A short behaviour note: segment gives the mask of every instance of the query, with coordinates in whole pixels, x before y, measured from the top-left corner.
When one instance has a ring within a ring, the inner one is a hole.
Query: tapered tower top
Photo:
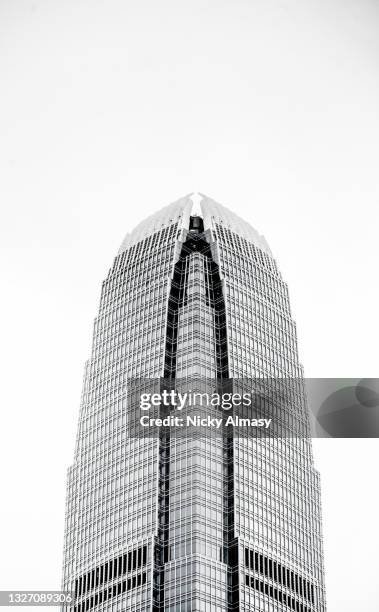
[[[202,193],[191,193],[161,209],[137,225],[131,233],[126,235],[119,250],[119,254],[143,239],[165,227],[178,223],[179,229],[190,229],[191,219],[201,218],[204,231],[209,230],[213,231],[216,225],[220,225],[244,238],[272,257],[272,254],[266,239],[261,235],[249,224],[227,208]],[[196,221],[197,227],[200,227],[200,222]]]

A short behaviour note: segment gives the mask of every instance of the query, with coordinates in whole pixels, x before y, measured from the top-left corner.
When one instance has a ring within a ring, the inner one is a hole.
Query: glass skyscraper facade
[[[126,237],[102,286],[99,312],[95,321],[91,356],[86,364],[74,461],[68,472],[63,587],[75,593],[74,612],[109,611],[229,612],[233,611],[324,612],[325,605],[319,479],[313,463],[311,440],[307,434],[306,398],[293,408],[293,417],[303,434],[297,437],[224,436],[209,431],[206,435],[178,435],[165,429],[158,435],[136,435],[136,420],[140,416],[132,399],[129,381],[148,381],[159,390],[168,385],[203,390],[206,386],[247,379],[302,379],[302,369],[298,357],[295,323],[291,316],[288,291],[266,241],[250,225],[213,200],[202,195],[199,214],[194,212],[190,195],[174,203],[141,223]],[[163,417],[167,409],[161,406],[158,411]]]

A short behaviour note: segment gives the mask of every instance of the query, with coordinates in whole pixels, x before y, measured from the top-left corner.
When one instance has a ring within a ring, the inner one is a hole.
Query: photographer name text
[[[147,427],[199,427],[220,429],[222,427],[238,427],[261,428],[268,429],[271,425],[273,419],[259,418],[261,419],[243,418],[236,416],[230,416],[226,418],[227,419],[208,416],[204,417],[187,415],[185,418],[171,415],[164,418],[153,418],[145,415],[140,418],[140,426]]]

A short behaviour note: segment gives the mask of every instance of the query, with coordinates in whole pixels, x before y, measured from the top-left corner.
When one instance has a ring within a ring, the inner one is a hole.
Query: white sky
[[[298,325],[301,355],[307,376],[378,376],[378,310],[379,4],[373,0],[233,0],[201,1],[0,0],[0,172],[2,288],[1,327],[2,416],[0,537],[1,545],[0,589],[53,589],[60,586],[66,469],[72,460],[84,362],[89,354],[93,319],[97,309],[100,285],[125,233],[145,216],[191,191],[201,191],[231,208],[265,234],[289,285],[293,312]],[[322,481],[328,601],[328,612],[377,612],[378,491],[377,478],[378,441],[325,441],[314,444]]]

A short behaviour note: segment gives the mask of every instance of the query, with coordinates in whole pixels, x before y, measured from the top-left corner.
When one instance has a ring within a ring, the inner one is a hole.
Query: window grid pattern
[[[157,529],[157,514],[158,442],[155,438],[129,436],[134,421],[128,408],[127,378],[157,378],[163,374],[166,334],[167,300],[180,227],[180,215],[166,226],[121,250],[102,286],[98,316],[95,321],[91,357],[86,364],[74,463],[68,471],[63,588],[73,590],[85,576],[90,576],[136,550],[145,550],[146,562],[134,571],[119,575],[105,586],[94,582],[90,591],[78,598],[75,612],[106,610],[123,610],[138,611],[151,609],[154,540]]]
[[[165,454],[164,486],[166,493],[162,510],[163,526],[160,534],[161,544],[159,550],[161,571],[157,571],[154,609],[173,612],[211,612],[238,609],[238,592],[233,581],[233,571],[229,557],[231,546],[228,520],[230,513],[228,506],[233,490],[226,499],[226,490],[230,460],[225,450],[225,441],[218,435],[166,436],[161,442],[161,452]],[[183,238],[183,243],[172,281],[169,309],[165,375],[182,393],[189,390],[202,392],[213,388],[217,379],[227,375],[227,358],[225,313],[218,267],[213,260],[208,237],[201,231],[190,230]],[[209,415],[209,408],[194,406],[186,414]],[[214,407],[214,416],[219,415]]]
[[[63,588],[73,589],[86,581],[86,592],[79,591],[75,612],[166,610],[173,612],[230,612],[234,610],[316,612],[325,610],[319,479],[313,464],[311,444],[308,439],[226,439],[214,437],[183,439],[169,435],[156,438],[130,437],[132,422],[128,409],[127,378],[171,379],[182,390],[194,379],[209,381],[224,379],[301,377],[295,326],[290,310],[288,292],[265,240],[216,203],[203,201],[204,228],[193,229],[186,198],[153,218],[125,240],[102,287],[99,314],[95,321],[91,357],[86,364],[74,464],[68,469]],[[307,584],[314,595],[309,599],[259,568],[260,558],[296,578],[297,586]],[[306,403],[301,388],[293,406],[293,418],[306,428]],[[144,564],[132,566],[122,564],[138,550],[145,550]],[[258,566],[246,561],[246,550],[252,551]],[[108,575],[108,582],[104,581],[105,567],[118,568]]]
[[[246,569],[242,564],[244,546],[251,546],[300,575],[314,586],[316,598],[308,610],[322,612],[325,607],[319,476],[313,465],[311,441],[305,436],[300,438],[239,438],[234,441],[235,508],[235,526],[240,545],[240,568],[241,610],[287,610],[291,607],[267,594],[266,589],[252,588],[245,579]],[[224,225],[221,219],[214,216],[212,220],[212,231],[217,247],[217,254],[224,283],[227,323],[230,377],[236,379],[251,378],[302,378],[303,371],[298,359],[296,327],[291,315],[287,288],[271,255]],[[301,389],[293,409],[295,420],[306,425],[306,399]]]

